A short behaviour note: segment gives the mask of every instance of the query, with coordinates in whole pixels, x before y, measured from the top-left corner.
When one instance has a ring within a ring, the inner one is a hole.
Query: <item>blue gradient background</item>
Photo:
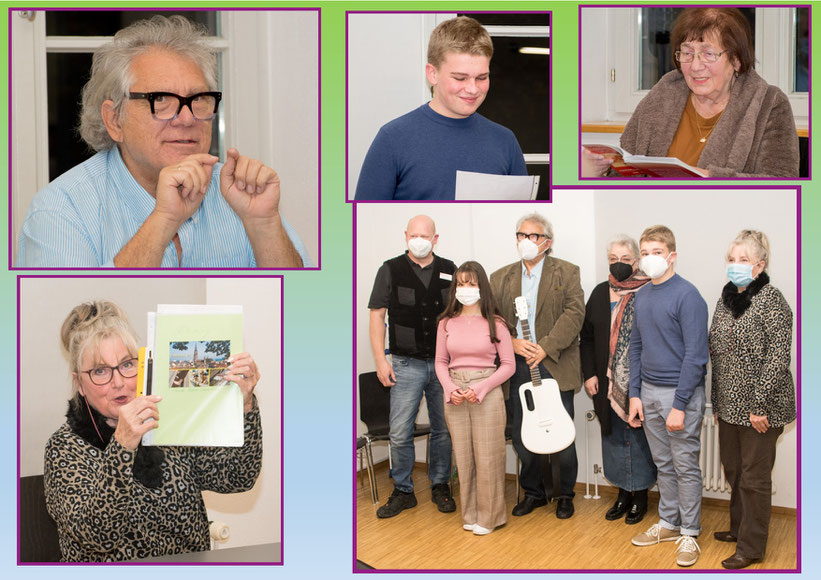
[[[245,567],[229,570],[221,566],[203,566],[184,572],[173,567],[110,566],[63,566],[58,571],[29,566],[16,566],[16,446],[10,442],[0,456],[6,474],[0,480],[4,524],[0,525],[0,569],[11,578],[37,578],[56,573],[61,578],[85,578],[106,575],[121,578],[169,578],[182,572],[202,578],[223,578],[227,573],[249,578],[344,578],[352,575],[353,561],[352,530],[353,465],[352,284],[352,207],[344,202],[345,158],[344,10],[553,10],[553,183],[574,186],[577,182],[578,117],[578,2],[347,2],[321,1],[282,3],[241,3],[248,7],[295,6],[321,6],[322,37],[322,272],[291,272],[285,273],[284,450],[284,523],[282,567]],[[802,319],[803,385],[816,385],[821,375],[815,349],[821,346],[818,332],[813,331],[821,322],[814,287],[821,282],[819,268],[819,230],[815,225],[821,214],[821,185],[799,181],[802,187],[805,269]],[[5,333],[0,338],[0,358],[12,377],[16,376],[16,276],[6,271],[0,275],[0,300],[7,305],[0,312]],[[0,392],[0,437],[16,442],[16,396],[13,384]],[[808,452],[802,457],[803,481],[810,490],[821,475],[816,453]],[[817,546],[821,524],[816,517],[806,517],[802,526],[802,546]],[[802,413],[819,407],[819,393],[810,387],[802,391]],[[804,514],[821,513],[819,494],[807,493],[800,504]],[[8,110],[8,61],[3,57],[0,73],[3,88],[0,103]],[[821,576],[821,564],[809,557],[802,563],[804,576]],[[7,48],[9,2],[1,2],[0,27]],[[164,6],[224,7],[230,3],[176,2]],[[14,4],[21,7],[90,5],[71,2]],[[102,2],[93,6],[162,6],[160,2],[121,4]],[[531,550],[557,549],[534,540]],[[8,167],[2,163],[0,179],[8,184]],[[818,10],[813,11],[813,29],[819,31]],[[0,119],[3,135],[8,135],[7,117]],[[2,223],[7,223],[8,207],[2,207]],[[777,203],[760,211],[779,211]],[[7,141],[0,148],[7,160]],[[812,170],[815,176],[821,167],[814,162]]]

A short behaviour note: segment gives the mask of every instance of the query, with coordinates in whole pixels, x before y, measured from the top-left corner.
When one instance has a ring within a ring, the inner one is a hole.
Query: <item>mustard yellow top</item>
[[[722,113],[716,115],[710,118],[702,118],[695,109],[691,98],[688,98],[684,111],[670,147],[666,156],[675,157],[688,164],[696,166],[707,141]]]

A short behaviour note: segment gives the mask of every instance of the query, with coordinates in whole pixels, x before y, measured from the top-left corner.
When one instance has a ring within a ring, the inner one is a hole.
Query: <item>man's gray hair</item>
[[[607,241],[606,251],[608,255],[610,253],[614,245],[623,245],[628,249],[635,259],[639,259],[640,255],[639,245],[634,238],[625,234],[617,234]]]
[[[102,46],[94,53],[90,79],[82,90],[82,107],[79,126],[80,137],[95,151],[107,150],[115,145],[103,122],[101,108],[106,99],[113,101],[115,110],[120,115],[131,85],[134,81],[131,68],[133,58],[154,48],[158,48],[176,53],[195,62],[201,70],[210,91],[218,89],[217,59],[207,42],[207,29],[179,15],[167,17],[157,15],[149,19],[139,21],[117,32],[112,41]]]
[[[553,240],[553,230],[552,225],[549,220],[540,214],[535,212],[523,216],[517,221],[516,232],[519,232],[523,223],[528,221],[538,223],[542,228],[548,239]],[[547,255],[551,254],[553,249],[552,246],[544,253]]]

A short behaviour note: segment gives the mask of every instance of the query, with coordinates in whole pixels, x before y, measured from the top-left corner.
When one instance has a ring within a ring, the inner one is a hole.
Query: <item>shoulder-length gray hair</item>
[[[101,112],[102,104],[107,100],[113,101],[115,110],[119,113],[133,81],[131,62],[134,57],[153,48],[159,48],[173,52],[193,60],[201,70],[210,90],[217,90],[217,59],[206,41],[207,31],[204,26],[194,23],[179,15],[167,17],[157,15],[147,20],[139,21],[117,32],[112,40],[94,52],[90,79],[82,90],[82,109],[80,117],[79,132],[84,141],[95,151],[109,149],[115,145],[104,125]]]

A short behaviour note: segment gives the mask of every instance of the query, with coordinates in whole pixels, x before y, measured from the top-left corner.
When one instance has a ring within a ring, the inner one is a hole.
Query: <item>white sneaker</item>
[[[678,544],[677,553],[678,553],[676,562],[680,566],[685,567],[692,566],[698,560],[700,549],[695,537],[686,535],[682,535],[676,542]]]
[[[474,531],[475,525],[476,524],[463,524],[463,529],[467,531]]]
[[[482,527],[477,524],[474,524],[473,529],[474,536],[475,535],[485,535],[490,534],[493,530]]]
[[[637,546],[648,546],[657,544],[663,541],[670,541],[677,540],[681,537],[679,530],[670,530],[657,523],[652,525],[646,532],[643,532],[633,537],[632,543]]]

